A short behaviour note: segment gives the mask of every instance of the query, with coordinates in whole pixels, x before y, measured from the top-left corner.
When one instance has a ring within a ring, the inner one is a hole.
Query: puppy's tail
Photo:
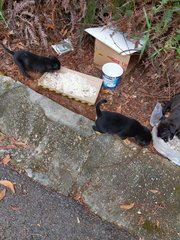
[[[14,55],[14,52],[5,47],[3,43],[2,45],[2,42],[0,42],[1,46],[5,49],[4,50],[8,52],[9,54]]]
[[[105,99],[103,99],[99,101],[96,105],[96,114],[98,118],[101,114],[100,105],[107,102],[107,100]]]

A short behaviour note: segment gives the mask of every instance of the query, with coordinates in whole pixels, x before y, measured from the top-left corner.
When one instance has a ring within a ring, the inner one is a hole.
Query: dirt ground
[[[152,65],[145,64],[141,60],[129,73],[124,75],[117,88],[113,90],[107,90],[102,87],[97,100],[105,98],[109,101],[103,108],[112,111],[116,111],[139,120],[143,124],[150,128],[149,123],[150,115],[157,101],[164,101],[169,100],[170,96],[175,93],[175,88],[171,89],[169,84],[160,90],[158,85],[161,75],[154,69]],[[44,49],[42,45],[32,47],[31,49],[26,47],[22,40],[17,38],[17,35],[15,41],[10,41],[4,36],[8,36],[8,31],[1,22],[1,35],[0,33],[1,40],[4,40],[5,44],[13,50],[15,49],[24,48],[37,54],[46,55],[55,55],[60,61],[62,65],[74,70],[82,72],[93,76],[100,77],[102,72],[97,68],[93,62],[94,46],[94,39],[86,34],[80,46],[77,43],[77,38],[71,39],[75,48],[74,51],[67,53],[61,56],[55,53],[50,44],[56,43],[62,39],[60,39],[48,42],[48,49]],[[88,118],[94,120],[95,118],[95,107],[84,104],[68,98],[54,92],[49,91],[39,87],[37,83],[40,76],[39,74],[31,74],[36,80],[29,80],[21,75],[17,67],[14,63],[11,56],[0,47],[0,72],[13,78],[23,83],[38,92],[48,97],[67,108]]]

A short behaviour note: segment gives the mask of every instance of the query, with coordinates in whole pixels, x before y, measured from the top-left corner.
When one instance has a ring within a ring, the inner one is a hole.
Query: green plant
[[[145,8],[143,8],[144,14],[146,20],[147,30],[145,33],[145,36],[143,42],[144,40],[144,43],[140,53],[140,59],[141,59],[143,54],[144,54],[146,48],[150,37],[151,27],[152,23],[150,19],[149,19],[146,11]]]
[[[97,6],[97,0],[90,0],[92,1],[87,1],[86,14],[84,19],[84,23],[87,24],[93,24],[95,19],[95,14]]]
[[[112,14],[112,20],[116,20],[120,17],[124,15],[131,16],[135,3],[135,1],[126,1],[112,0],[111,4]]]
[[[3,8],[4,0],[0,0],[0,20],[3,20],[6,25],[7,26],[8,26],[6,21],[4,17]]]
[[[97,5],[97,0],[93,0],[91,1],[87,1],[86,11],[84,19],[83,18],[81,25],[80,24],[80,29],[79,44],[82,41],[83,33],[86,26],[89,25],[93,24],[95,20],[95,16]]]
[[[152,50],[151,53],[150,57],[154,57],[159,56],[163,53],[167,53],[169,51],[174,51],[176,52],[178,58],[180,53],[179,44],[180,37],[179,30],[176,30],[176,25],[178,28],[178,21],[179,17],[180,5],[179,1],[173,0],[160,0],[162,1],[158,1],[158,4],[152,7],[149,19],[146,11],[144,8],[144,14],[146,21],[146,25],[147,29],[145,37],[145,45],[142,50],[141,52],[141,56],[143,54],[148,43]]]
[[[2,9],[4,1],[2,0],[0,0],[0,19],[3,19],[3,13]]]

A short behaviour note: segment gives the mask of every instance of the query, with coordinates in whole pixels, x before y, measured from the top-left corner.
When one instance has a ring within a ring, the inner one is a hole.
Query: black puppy
[[[32,79],[32,77],[26,72],[28,71],[44,73],[47,72],[52,72],[60,69],[61,65],[59,61],[56,57],[52,56],[48,57],[40,56],[34,54],[28,51],[22,50],[12,51],[7,48],[0,42],[0,43],[5,50],[13,56],[13,59],[15,63],[18,67],[22,74],[28,78]]]
[[[163,108],[163,115],[168,111],[170,111],[170,115],[167,118],[164,116],[163,117],[158,126],[157,135],[157,136],[161,138],[166,142],[167,142],[173,138],[175,134],[180,140],[180,93],[179,93],[172,97],[170,101],[166,102],[165,106]]]
[[[106,111],[101,111],[100,109],[100,105],[107,102],[108,101],[104,99],[99,101],[96,105],[96,110],[97,118],[95,122],[95,126],[93,126],[93,129],[102,133],[116,134],[120,136],[122,140],[123,139],[126,139],[128,137],[134,137],[138,144],[145,146],[149,144],[152,138],[150,131],[145,127],[141,125],[138,121],[132,118],[127,117],[119,113]]]

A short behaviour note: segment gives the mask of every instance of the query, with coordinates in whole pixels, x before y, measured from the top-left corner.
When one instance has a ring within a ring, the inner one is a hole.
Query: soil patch
[[[106,98],[109,102],[102,107],[111,111],[116,111],[139,120],[143,124],[149,127],[149,121],[150,115],[157,101],[164,101],[169,100],[171,96],[180,90],[180,84],[176,81],[177,84],[172,84],[174,80],[178,78],[178,73],[168,74],[164,80],[164,69],[156,62],[150,64],[144,56],[145,63],[139,62],[133,70],[124,76],[118,87],[114,90],[110,91],[102,88],[98,97],[98,99]],[[55,53],[51,46],[51,45],[60,41],[68,36],[69,20],[65,18],[55,26],[45,26],[43,15],[41,12],[42,9],[35,9],[39,17],[39,22],[46,27],[47,43],[48,47],[44,47],[43,41],[37,42],[40,45],[28,43],[26,39],[22,39],[20,32],[19,36],[13,33],[10,29],[6,28],[3,21],[0,22],[0,30],[1,28],[0,38],[5,41],[6,46],[10,47],[12,50],[22,48],[41,55],[56,55],[60,61],[62,65],[74,70],[97,77],[101,77],[101,71],[97,69],[93,62],[94,46],[94,39],[85,33],[83,39],[80,45],[78,44],[80,31],[77,26],[74,29],[75,33],[71,32],[70,37],[75,50],[60,56]],[[95,118],[95,107],[84,104],[68,98],[56,93],[44,89],[38,86],[37,81],[40,77],[39,73],[33,75],[36,80],[29,80],[23,77],[9,55],[0,47],[0,72],[9,76],[23,83],[38,92],[48,97],[67,108],[88,118],[94,120]],[[173,59],[168,59],[170,68]],[[50,14],[47,7],[47,14]],[[164,81],[163,85],[159,83]]]

